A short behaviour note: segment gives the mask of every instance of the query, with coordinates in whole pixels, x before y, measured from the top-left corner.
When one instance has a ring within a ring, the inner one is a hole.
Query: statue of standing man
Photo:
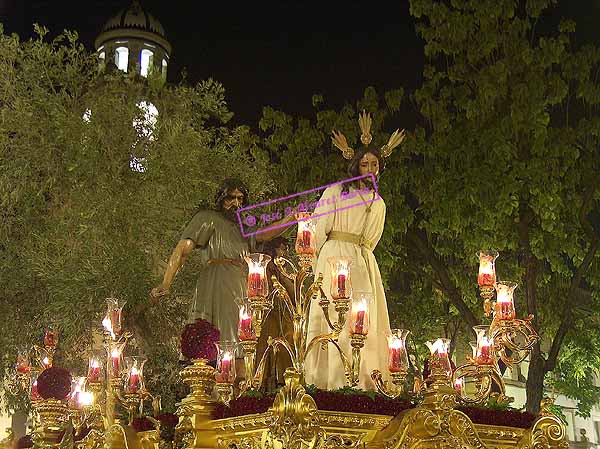
[[[216,194],[215,210],[201,210],[196,213],[183,232],[179,241],[169,259],[162,283],[151,291],[151,296],[157,298],[167,294],[178,270],[182,267],[194,249],[199,248],[203,267],[199,272],[189,314],[189,322],[199,318],[208,320],[220,330],[221,339],[235,341],[237,337],[238,309],[235,300],[246,296],[247,265],[243,258],[248,253],[255,251],[256,243],[272,239],[283,233],[288,226],[284,226],[246,238],[242,236],[237,219],[237,210],[248,204],[248,190],[241,180],[235,179],[226,179]],[[285,224],[295,220],[295,215],[288,215],[277,224]]]

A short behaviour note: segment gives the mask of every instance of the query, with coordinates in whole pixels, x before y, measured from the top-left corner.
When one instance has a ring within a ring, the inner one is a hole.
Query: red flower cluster
[[[32,448],[33,446],[33,442],[31,436],[32,435],[24,435],[26,436],[22,436],[17,442],[17,446],[16,444],[17,449],[23,449]]]
[[[190,359],[204,359],[211,361],[216,359],[217,353],[215,344],[220,340],[220,331],[208,321],[203,319],[198,319],[193,323],[186,325],[181,336],[181,351],[184,356]]]
[[[41,372],[37,379],[37,386],[38,394],[44,399],[51,399],[64,400],[70,395],[72,378],[71,374],[65,369],[53,366]]]
[[[314,398],[317,408],[321,410],[388,415],[395,416],[402,411],[414,407],[409,401],[398,399],[392,400],[379,395],[374,399],[366,395],[358,394],[347,394],[340,392],[335,392],[320,390],[310,396]],[[217,405],[213,413],[213,419],[219,419],[240,416],[257,413],[264,413],[273,405],[274,395],[269,395],[260,398],[243,396],[230,402],[229,408],[222,404]]]
[[[265,412],[272,406],[275,395],[271,394],[260,398],[254,397],[243,396],[230,402],[229,408],[221,403],[217,404],[213,412],[213,419],[219,419],[233,417]]]
[[[176,428],[175,427],[179,421],[179,417],[176,415],[172,413],[165,413],[157,416],[156,419],[160,421],[162,427]]]
[[[134,428],[136,432],[142,432],[152,430],[156,429],[155,428],[154,424],[148,419],[145,417],[141,417],[143,418],[135,418],[132,422],[131,424],[133,428]]]
[[[397,416],[401,411],[415,407],[410,402],[402,399],[391,399],[378,395],[374,398],[361,394],[346,394],[322,390],[318,390],[316,394],[312,395],[319,410],[373,414]]]
[[[467,415],[474,424],[482,424],[513,427],[525,429],[531,428],[536,418],[535,416],[527,412],[521,412],[514,410],[497,410],[475,407],[460,407],[458,409]]]

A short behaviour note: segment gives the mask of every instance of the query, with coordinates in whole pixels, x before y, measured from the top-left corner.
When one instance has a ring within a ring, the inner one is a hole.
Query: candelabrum
[[[155,416],[160,412],[160,398],[152,396],[146,389],[144,383],[143,370],[146,359],[139,357],[123,357],[123,352],[131,334],[121,330],[121,316],[124,302],[110,297],[108,301],[108,311],[102,323],[104,327],[104,352],[94,352],[89,359],[87,376],[73,378],[70,395],[64,400],[44,399],[32,396],[33,408],[35,412],[34,426],[34,436],[47,446],[56,445],[56,434],[59,430],[64,431],[65,438],[75,439],[77,448],[98,449],[105,444],[107,432],[112,426],[122,424],[116,415],[119,405],[128,415],[128,425],[138,414],[142,414],[145,401],[151,400]],[[56,333],[52,339],[47,338],[48,330],[44,341],[57,343]],[[24,371],[23,363],[17,365]]]
[[[27,393],[32,401],[36,401],[40,399],[37,390],[37,376],[44,370],[52,366],[59,337],[59,333],[55,326],[50,325],[45,329],[41,344],[34,344],[31,348],[23,348],[18,351],[14,372],[9,375],[7,381],[7,387],[13,394],[18,395],[23,393]]]
[[[240,384],[240,394],[248,390],[259,388],[262,384],[267,358],[271,352],[282,350],[289,352],[292,365],[290,369],[298,375],[299,383],[304,384],[304,366],[307,355],[313,350],[331,344],[336,348],[344,367],[347,384],[357,385],[362,349],[369,330],[369,307],[373,299],[369,293],[352,294],[350,274],[351,260],[347,258],[330,258],[332,278],[331,299],[322,291],[323,275],[315,276],[311,269],[315,252],[315,239],[314,224],[307,220],[299,223],[295,248],[298,256],[298,265],[280,256],[273,261],[278,271],[292,286],[290,293],[276,277],[272,276],[273,291],[269,292],[269,285],[266,275],[266,267],[272,258],[263,254],[251,254],[246,257],[249,270],[248,274],[247,297],[240,304],[238,335],[244,355],[246,380]],[[293,324],[292,342],[282,336],[269,336],[266,349],[256,365],[256,351],[258,339],[261,335],[262,323],[272,309],[274,300],[281,301],[283,313],[288,314]],[[308,342],[308,319],[311,305],[320,305],[330,332],[316,336]],[[348,356],[340,346],[338,337],[345,327],[349,328],[352,355]],[[331,301],[337,317],[330,316]],[[347,315],[351,318],[347,327]]]
[[[391,378],[391,382],[385,381],[382,374],[379,370],[372,370],[371,377],[380,393],[390,398],[397,398],[407,393],[405,388],[407,375],[409,370],[409,363],[406,345],[406,340],[410,331],[402,329],[393,329],[387,337],[388,343],[388,370]]]
[[[495,262],[499,254],[494,251],[480,251],[478,255],[479,263],[478,283],[481,295],[484,300],[484,312],[486,316],[493,316],[491,326],[474,326],[477,340],[473,348],[473,357],[467,357],[466,363],[453,370],[448,356],[449,340],[439,339],[427,343],[432,353],[440,354],[436,358],[445,368],[448,375],[452,377],[455,389],[461,401],[467,404],[481,404],[493,396],[499,403],[509,403],[512,399],[505,396],[505,387],[498,364],[499,359],[510,368],[526,359],[539,337],[532,325],[533,315],[523,320],[516,318],[513,296],[517,283],[497,280]],[[396,398],[409,392],[404,390],[409,367],[406,346],[406,339],[409,333],[405,330],[393,330],[388,339],[388,369],[392,383],[383,380],[382,372],[374,370],[371,375],[379,392],[391,398]],[[414,392],[421,394],[424,390],[425,384],[415,381]],[[474,393],[465,387],[467,380],[475,385]],[[492,301],[495,295],[496,301]]]
[[[459,396],[462,403],[467,404],[483,404],[491,397],[495,397],[496,402],[506,404],[512,402],[512,398],[507,397],[504,383],[498,366],[492,339],[489,336],[489,326],[483,325],[478,325],[473,328],[476,334],[477,339],[475,344],[472,344],[473,350],[473,357],[467,356],[466,363],[456,368],[453,374],[453,381]],[[475,385],[475,392],[469,392],[463,387],[468,379]],[[494,384],[496,387],[494,392]]]
[[[507,367],[511,368],[525,359],[540,338],[532,325],[533,315],[529,315],[525,320],[517,319],[514,303],[514,291],[517,287],[517,283],[505,281],[497,281],[495,266],[498,253],[494,251],[480,251],[478,255],[480,263],[479,267],[478,282],[480,293],[484,301],[484,311],[486,316],[493,316],[491,326],[475,326],[474,330],[477,336],[477,340],[473,350],[473,357],[468,357],[467,362],[456,369],[453,377],[456,382],[463,382],[467,379],[473,380],[476,388],[474,393],[469,395],[461,391],[461,400],[466,403],[483,403],[490,397],[494,396],[497,402],[509,403],[512,399],[505,396],[505,386],[498,365],[498,360],[502,360]],[[496,301],[492,302],[495,293]]]

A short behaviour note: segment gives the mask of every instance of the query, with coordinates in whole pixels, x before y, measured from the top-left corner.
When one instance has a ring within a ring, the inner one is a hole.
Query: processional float
[[[240,301],[239,342],[218,342],[215,367],[209,363],[209,337],[183,352],[192,360],[181,372],[182,381],[189,386],[189,394],[179,403],[177,423],[170,439],[163,438],[164,423],[160,420],[160,399],[146,390],[143,374],[145,358],[123,356],[130,334],[121,330],[122,302],[110,298],[104,321],[104,352],[90,357],[87,376],[73,380],[62,373],[62,389],[50,388],[44,384],[44,395],[40,396],[40,383],[51,369],[58,334],[52,329],[47,330],[43,346],[19,355],[12,387],[30,390],[33,421],[33,446],[43,448],[115,449],[128,448],[195,449],[216,447],[229,449],[288,448],[293,449],[338,448],[567,448],[565,426],[551,411],[552,401],[543,400],[540,413],[527,428],[473,423],[462,407],[485,404],[492,397],[498,405],[510,403],[498,364],[499,359],[509,368],[525,360],[539,337],[531,324],[532,316],[522,320],[516,318],[513,295],[516,284],[497,280],[495,268],[497,252],[481,251],[478,282],[486,316],[493,318],[489,326],[476,326],[472,357],[454,370],[450,361],[448,340],[442,338],[426,343],[430,350],[429,372],[425,378],[410,365],[406,341],[410,331],[395,328],[388,337],[388,364],[386,377],[377,369],[370,374],[382,398],[393,399],[403,398],[411,402],[394,416],[320,409],[305,386],[305,360],[309,353],[330,346],[339,354],[347,386],[357,386],[362,349],[369,333],[369,306],[372,300],[367,294],[352,295],[351,260],[347,258],[331,258],[331,299],[322,291],[323,275],[311,272],[315,249],[314,227],[310,220],[299,222],[295,260],[279,257],[273,261],[279,273],[293,287],[288,289],[273,275],[271,292],[265,269],[271,258],[263,254],[248,254],[247,297]],[[268,354],[277,351],[288,351],[292,364],[284,373],[285,385],[276,393],[269,410],[216,420],[213,413],[218,404],[232,404],[262,387]],[[268,336],[266,349],[262,355],[256,353],[265,320],[278,300],[293,326],[292,340],[282,335]],[[321,307],[330,331],[307,340],[310,307]],[[243,349],[246,374],[238,389],[234,389],[236,343]],[[132,425],[144,412],[144,404],[152,403],[153,417],[144,418],[152,424],[148,430],[136,432]],[[348,354],[339,344],[339,336],[348,330],[352,348]],[[50,371],[51,387],[61,383],[60,375]],[[336,316],[329,316],[331,302]]]

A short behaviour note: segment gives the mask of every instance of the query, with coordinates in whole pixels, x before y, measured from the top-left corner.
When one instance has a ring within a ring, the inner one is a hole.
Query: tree
[[[386,230],[376,253],[388,290],[388,302],[395,325],[410,323],[420,339],[436,337],[443,326],[447,335],[465,343],[473,337],[470,327],[483,321],[482,302],[476,295],[476,251],[487,248],[500,250],[499,277],[520,281],[516,304],[520,316],[535,315],[534,324],[542,338],[531,353],[527,383],[527,410],[537,412],[546,385],[554,384],[558,390],[579,401],[579,412],[585,416],[600,397],[598,388],[592,385],[593,374],[600,368],[600,353],[595,336],[598,331],[598,305],[600,214],[598,84],[596,78],[600,54],[595,46],[575,48],[572,37],[574,23],[562,22],[559,29],[536,34],[537,21],[549,28],[544,12],[552,5],[550,1],[411,0],[411,14],[419,20],[418,31],[424,40],[427,62],[422,86],[410,96],[421,122],[389,163],[380,186],[387,204]],[[383,144],[388,136],[378,131],[396,123],[403,93],[385,94],[383,101],[373,89],[366,89],[364,98],[338,112],[318,109],[314,123],[266,108],[261,123],[272,161],[288,174],[286,189],[296,186],[310,187],[342,178],[341,159],[330,145],[328,135],[332,128],[341,129],[353,145],[357,142],[356,116],[363,107],[374,114],[375,144]]]
[[[596,47],[572,48],[573,22],[562,22],[558,31],[537,34],[535,25],[552,1],[462,1],[442,2],[411,0],[411,13],[421,20],[417,29],[424,40],[428,63],[424,72],[424,83],[414,96],[427,125],[416,133],[413,150],[422,162],[416,165],[410,188],[418,199],[420,218],[407,237],[420,251],[452,303],[471,326],[478,318],[470,310],[464,276],[472,255],[479,248],[493,247],[501,251],[500,277],[519,279],[522,286],[520,310],[535,315],[534,324],[543,339],[532,351],[527,379],[527,410],[536,412],[542,399],[545,375],[557,368],[561,347],[575,345],[579,350],[565,352],[562,364],[575,363],[575,354],[582,350],[590,362],[583,370],[589,376],[599,368],[597,346],[583,343],[573,331],[586,328],[588,316],[581,308],[597,310],[599,298],[592,294],[599,279],[598,248],[600,244],[597,203],[600,198],[598,86],[596,78],[600,54]]]
[[[265,163],[251,155],[255,150],[248,128],[226,126],[232,115],[225,104],[223,87],[212,79],[194,85],[162,86],[158,78],[146,80],[119,72],[99,71],[96,55],[85,50],[74,33],[66,32],[50,43],[43,38],[47,31],[38,27],[39,38],[21,43],[17,36],[0,35],[0,246],[1,309],[3,313],[0,372],[4,376],[14,363],[18,346],[34,343],[47,323],[57,323],[61,333],[57,364],[83,372],[86,362],[81,356],[90,348],[94,330],[98,328],[105,309],[104,298],[116,296],[127,300],[125,327],[136,332],[131,351],[138,350],[149,356],[151,388],[169,390],[176,382],[157,382],[174,376],[178,356],[177,341],[195,280],[194,257],[175,283],[173,296],[147,309],[150,288],[160,281],[165,262],[182,229],[200,203],[211,205],[215,190],[225,176],[237,176],[247,181],[258,198],[274,188]],[[159,111],[155,123],[152,117],[150,103]],[[173,394],[163,402],[172,407]]]

